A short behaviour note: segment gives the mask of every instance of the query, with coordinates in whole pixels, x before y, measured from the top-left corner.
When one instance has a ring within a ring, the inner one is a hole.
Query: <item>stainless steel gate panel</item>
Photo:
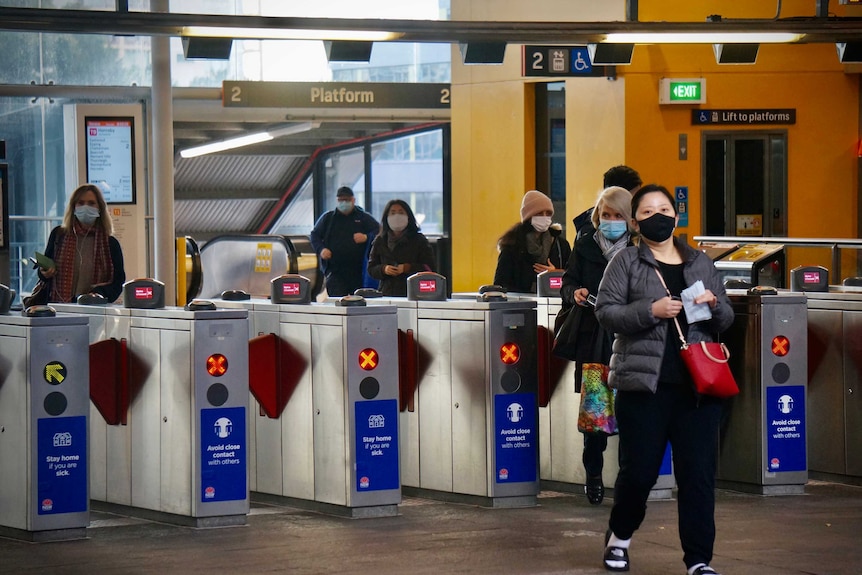
[[[89,475],[90,499],[96,501],[101,501],[128,506],[132,506],[131,491],[131,425],[108,425],[94,404],[91,401],[89,423]],[[111,339],[128,341],[130,336],[130,310],[117,305],[89,306],[75,304],[51,303],[58,313],[82,315],[89,319],[89,344]]]
[[[83,537],[89,521],[88,456],[87,422],[89,410],[89,355],[87,351],[88,326],[86,318],[66,316],[45,317],[0,316],[0,425],[5,430],[0,436],[0,461],[6,462],[0,472],[0,534],[33,541],[78,538]]]
[[[810,470],[820,478],[862,484],[862,460],[857,453],[862,442],[862,394],[860,389],[862,352],[862,290],[853,287],[829,286],[829,292],[808,292],[811,375],[809,386],[810,408],[809,412]]]
[[[189,518],[192,524],[200,526],[234,525],[244,523],[248,511],[247,484],[248,327],[247,310],[187,311],[176,307],[151,310],[132,309],[130,347],[142,367],[134,382],[137,392],[130,406],[130,425],[132,429],[132,507],[164,513],[168,517]],[[220,353],[225,361],[224,379],[207,373],[207,357],[214,352]],[[224,435],[215,437],[210,418],[226,421]],[[210,393],[216,388],[222,390],[211,397]]]

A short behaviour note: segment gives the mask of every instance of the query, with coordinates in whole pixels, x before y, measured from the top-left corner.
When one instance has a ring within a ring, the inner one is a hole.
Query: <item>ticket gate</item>
[[[131,361],[128,348],[131,310],[118,305],[82,305],[67,303],[52,303],[58,313],[85,317],[88,322],[88,340],[90,352],[89,401],[89,479],[90,500],[97,502],[105,502],[132,507],[131,490],[131,428],[128,424],[128,414],[131,397],[130,379]]]
[[[401,476],[404,493],[438,499],[470,502],[493,507],[531,506],[536,504],[539,485],[538,454],[536,355],[532,352],[536,344],[535,302],[506,300],[503,294],[488,294],[470,299],[445,299],[445,279],[435,274],[415,274],[415,288],[408,279],[408,293],[420,294],[435,283],[440,299],[383,298],[382,304],[398,307],[398,326],[406,346],[401,355],[404,369],[401,394]],[[369,305],[379,305],[381,300],[369,300]]]
[[[563,305],[558,292],[554,294],[545,290],[548,295],[508,294],[512,298],[536,301],[538,326],[538,376],[540,480],[542,488],[559,491],[583,493],[586,482],[586,474],[582,463],[583,445],[583,434],[576,428],[580,404],[580,393],[575,393],[575,363],[552,356],[554,322]],[[670,447],[668,447],[663,460],[658,479],[649,496],[650,500],[670,499],[675,482],[672,470]],[[603,484],[609,488],[614,486],[618,470],[618,437],[608,437],[608,446],[604,453],[604,463],[602,471]],[[543,281],[540,276],[538,283],[541,289]]]
[[[731,352],[731,366],[741,393],[727,401],[720,435],[717,485],[724,488],[767,495],[802,494],[808,479],[807,456],[807,411],[808,341],[806,295],[799,293],[777,292],[773,295],[749,295],[743,290],[727,290],[735,311],[735,321],[729,330],[721,335]]]
[[[354,518],[395,516],[401,499],[399,472],[398,387],[398,351],[395,307],[367,306],[362,298],[352,297],[329,303],[286,303],[292,301],[305,301],[303,288],[308,280],[293,275],[274,279],[272,301],[257,299],[218,302],[220,306],[243,307],[249,310],[252,395],[250,433],[250,485],[255,500],[296,506]],[[275,379],[275,397],[269,398],[262,382]],[[267,373],[274,360],[279,375]],[[275,359],[268,354],[275,345]]]
[[[246,310],[160,308],[131,310],[129,344],[141,369],[132,375],[136,394],[130,405],[131,437],[130,467],[132,507],[143,517],[150,510],[163,520],[200,527],[245,525],[249,507],[247,479],[248,461],[247,449],[248,317]]]
[[[32,541],[49,541],[84,538],[89,521],[88,466],[88,385],[87,322],[85,318],[56,315],[48,306],[35,306],[22,316],[0,316],[0,456],[0,535]]]

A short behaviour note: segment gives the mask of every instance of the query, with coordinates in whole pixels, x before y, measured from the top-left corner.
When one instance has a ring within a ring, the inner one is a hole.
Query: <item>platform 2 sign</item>
[[[400,488],[399,469],[398,419],[397,399],[386,400],[356,401],[355,407],[356,491],[361,492],[395,489]]]
[[[495,408],[495,459],[496,483],[535,482],[537,473],[538,435],[536,420],[536,394],[499,394],[494,396]]]
[[[200,500],[204,503],[222,501],[247,500],[247,462],[246,423],[245,407],[233,407],[231,408],[202,409],[200,414],[201,436],[201,471]]]
[[[614,67],[598,66],[593,66],[586,46],[541,46],[527,45],[522,47],[522,76],[529,77],[604,77],[609,75]]]
[[[344,83],[322,82],[269,82],[223,81],[223,107],[275,108],[308,108],[427,109],[449,109],[451,102],[451,85],[439,83]]]
[[[87,427],[86,416],[42,418],[37,423],[38,444],[37,453],[37,478],[38,482],[37,503],[39,515],[46,515],[87,511],[88,507]]]
[[[806,438],[805,391],[804,386],[766,387],[766,422],[767,444],[766,471],[770,473],[801,471],[807,470],[806,453]]]

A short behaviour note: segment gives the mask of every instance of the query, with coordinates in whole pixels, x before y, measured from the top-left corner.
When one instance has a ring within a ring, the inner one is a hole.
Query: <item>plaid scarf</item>
[[[108,236],[102,227],[97,225],[87,228],[75,219],[73,226],[73,233],[64,233],[57,236],[54,257],[57,268],[57,273],[53,279],[53,286],[50,301],[63,302],[71,302],[74,295],[73,291],[74,269],[76,265],[77,247],[77,236],[85,236],[89,234],[94,234],[94,251],[93,276],[90,281],[92,287],[110,284],[113,279],[114,270],[109,247]]]

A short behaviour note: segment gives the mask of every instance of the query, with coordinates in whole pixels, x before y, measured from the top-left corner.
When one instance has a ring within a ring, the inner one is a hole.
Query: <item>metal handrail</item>
[[[710,242],[748,244],[756,243],[765,244],[780,244],[793,247],[827,247],[831,249],[832,269],[836,272],[832,277],[841,279],[841,249],[849,249],[862,250],[862,239],[840,238],[800,238],[745,236],[694,236],[693,240],[698,243],[706,241]]]

